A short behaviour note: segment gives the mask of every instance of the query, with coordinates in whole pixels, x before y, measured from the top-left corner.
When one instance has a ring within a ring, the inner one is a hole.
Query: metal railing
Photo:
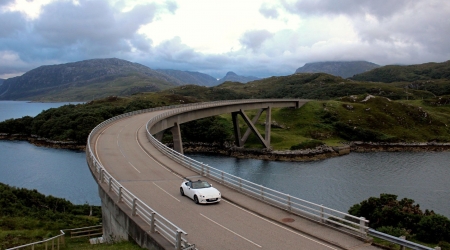
[[[60,234],[56,236],[40,241],[35,242],[7,249],[7,250],[11,250],[22,249],[26,248],[34,250],[36,246],[42,245],[47,249],[48,249],[49,245],[51,249],[55,249],[59,250],[61,245],[65,244],[64,243],[64,236],[65,234],[63,230],[60,230]]]
[[[147,136],[150,142],[159,150],[167,156],[182,165],[201,175],[212,179],[235,190],[295,214],[332,226],[337,229],[366,239],[369,228],[367,220],[363,217],[358,217],[345,213],[286,194],[263,186],[224,172],[210,166],[197,161],[175,151],[158,141],[150,132],[151,127],[157,122],[168,117],[191,110],[210,107],[221,104],[217,102],[211,103],[199,104],[195,106],[183,106],[158,115],[149,120],[147,124]]]
[[[71,231],[71,238],[88,237],[93,236],[97,236],[103,234],[98,232],[102,227],[100,224],[96,226],[87,227],[71,229],[66,229],[60,230],[60,234],[56,236],[40,241],[35,242],[6,249],[9,250],[13,250],[22,249],[26,248],[34,250],[36,247],[41,246],[45,249],[54,249],[58,250],[63,247],[65,243],[65,239],[66,231]]]
[[[375,237],[394,243],[399,245],[403,247],[406,247],[410,249],[421,250],[437,250],[441,248],[439,247],[432,248],[425,246],[421,245],[407,240],[377,231],[373,229],[369,229],[369,234]]]

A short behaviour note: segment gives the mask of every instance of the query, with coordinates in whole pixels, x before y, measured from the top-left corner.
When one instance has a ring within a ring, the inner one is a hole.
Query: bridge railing
[[[152,232],[156,232],[164,237],[175,246],[175,249],[180,249],[192,246],[183,235],[186,236],[186,232],[148,206],[123,186],[107,172],[103,165],[96,158],[91,146],[93,137],[99,130],[120,119],[135,115],[148,112],[153,112],[159,110],[178,108],[186,106],[193,106],[193,104],[186,105],[181,105],[161,107],[150,109],[136,111],[120,115],[109,119],[101,123],[94,128],[88,136],[86,152],[87,163],[98,180],[100,184],[104,183],[108,186],[108,190],[113,192],[117,198],[117,202],[122,203],[131,209],[131,213],[130,216],[140,216],[150,227]]]
[[[152,125],[160,120],[178,113],[197,108],[204,108],[205,104],[200,104],[195,107],[185,106],[178,109],[168,111],[152,118],[147,124],[147,136],[150,142],[163,153],[180,164],[203,176],[213,179],[224,185],[265,202],[274,205],[292,213],[332,226],[337,229],[366,239],[369,230],[368,221],[363,217],[358,217],[345,213],[317,204],[274,190],[227,173],[197,161],[177,152],[166,146],[159,141],[149,132]],[[213,106],[221,103],[209,103],[205,106]]]

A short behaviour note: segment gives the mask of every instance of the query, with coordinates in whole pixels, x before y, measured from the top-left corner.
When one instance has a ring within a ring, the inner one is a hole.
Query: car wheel
[[[194,197],[194,201],[197,205],[199,202],[198,197],[195,195]]]
[[[180,187],[180,192],[182,196],[185,196],[183,188]]]

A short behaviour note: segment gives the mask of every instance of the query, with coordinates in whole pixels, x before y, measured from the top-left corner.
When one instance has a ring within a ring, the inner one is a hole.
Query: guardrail
[[[277,191],[251,182],[224,172],[190,158],[169,148],[157,140],[149,131],[153,124],[163,119],[189,110],[205,108],[217,105],[217,103],[208,103],[208,105],[199,105],[195,107],[189,106],[184,106],[161,114],[150,119],[146,126],[148,139],[156,148],[173,160],[186,167],[203,176],[208,177],[222,184],[267,203],[274,205],[295,214],[326,224],[330,225],[337,229],[363,238],[367,238],[368,228],[368,220],[362,217],[358,217],[329,208],[286,194]]]
[[[36,246],[42,245],[46,249],[52,248],[50,249],[55,249],[59,250],[65,243],[65,231],[70,231],[71,233],[71,238],[87,237],[99,235],[98,233],[90,233],[93,231],[98,231],[99,227],[101,230],[102,226],[99,225],[95,226],[87,227],[71,229],[66,229],[60,230],[60,234],[56,236],[40,241],[35,242],[7,249],[8,250],[14,250],[26,248],[31,247],[32,250],[34,250]],[[73,236],[74,234],[78,236]]]
[[[416,250],[440,250],[440,247],[431,248],[426,246],[421,245],[410,241],[387,234],[377,231],[371,228],[370,228],[368,233],[373,236],[384,240],[392,242],[401,246]]]
[[[8,250],[25,249],[23,248],[31,247],[32,250],[34,250],[35,246],[42,245],[44,245],[46,250],[50,244],[51,249],[55,249],[55,246],[57,250],[58,250],[60,249],[60,245],[64,244],[64,236],[65,234],[63,230],[60,230],[60,234],[56,236],[40,241],[31,243],[24,245],[6,249]],[[55,242],[56,240],[56,244]]]

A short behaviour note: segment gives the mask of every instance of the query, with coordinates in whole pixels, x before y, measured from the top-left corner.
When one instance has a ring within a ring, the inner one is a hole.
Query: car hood
[[[198,193],[205,196],[218,196],[220,192],[215,188],[211,187],[209,188],[198,189]]]

